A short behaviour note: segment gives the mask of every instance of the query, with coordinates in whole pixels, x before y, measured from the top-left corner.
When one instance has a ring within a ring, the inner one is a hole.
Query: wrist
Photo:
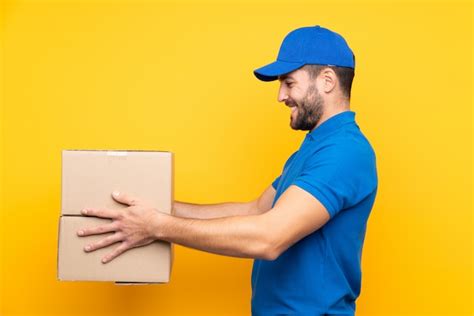
[[[165,233],[165,228],[167,224],[167,223],[171,217],[170,215],[163,213],[158,211],[153,224],[153,230],[152,230],[154,239],[163,240],[166,238]]]

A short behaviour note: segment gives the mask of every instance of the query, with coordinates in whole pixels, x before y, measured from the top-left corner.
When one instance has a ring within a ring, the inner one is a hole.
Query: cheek
[[[288,91],[288,94],[291,98],[299,103],[299,101],[303,99],[304,95],[305,94],[301,92],[303,91],[297,87],[294,87]]]
[[[303,101],[301,97],[301,96],[293,94],[294,95],[290,95],[291,101],[292,99],[294,103],[299,107],[303,106],[302,105],[302,101]]]

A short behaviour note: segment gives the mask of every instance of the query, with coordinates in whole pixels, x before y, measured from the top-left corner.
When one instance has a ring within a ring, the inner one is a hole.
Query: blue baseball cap
[[[281,45],[278,56],[276,61],[255,70],[254,75],[259,79],[263,81],[273,81],[278,79],[278,76],[289,73],[307,64],[329,65],[342,67],[346,67],[355,69],[355,56],[345,40],[342,36],[326,28],[317,25],[315,26],[299,28],[290,32],[284,39]]]

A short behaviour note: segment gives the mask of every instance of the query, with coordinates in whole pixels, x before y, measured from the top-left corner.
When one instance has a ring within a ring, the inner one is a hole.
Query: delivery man
[[[291,109],[290,125],[292,129],[308,131],[299,149],[288,158],[281,173],[258,198],[250,202],[201,205],[179,202],[174,202],[174,215],[165,214],[126,192],[112,192],[113,199],[129,206],[120,210],[87,208],[81,211],[86,215],[112,219],[112,223],[93,228],[84,228],[77,232],[79,236],[116,232],[96,243],[85,246],[85,251],[92,251],[119,242],[118,246],[101,261],[106,263],[131,248],[146,245],[156,240],[162,240],[217,254],[255,259],[252,274],[252,315],[292,314],[297,315],[354,315],[355,302],[360,293],[361,283],[361,255],[368,218],[375,200],[378,185],[375,152],[355,121],[355,112],[350,110],[350,95],[355,66],[355,56],[342,36],[319,25],[292,30],[284,39],[276,61],[254,71],[255,76],[262,81],[280,80],[278,99]]]

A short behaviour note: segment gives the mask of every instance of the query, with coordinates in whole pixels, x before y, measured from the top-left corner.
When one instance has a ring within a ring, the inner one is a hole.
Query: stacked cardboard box
[[[174,197],[173,182],[174,170],[173,153],[158,151],[117,151],[95,150],[63,150],[62,155],[62,183],[61,214],[59,222],[58,261],[58,280],[111,281],[121,284],[150,283],[166,283],[170,281],[173,258],[173,245],[163,241],[156,241],[146,246],[131,249],[104,265],[100,260],[119,245],[118,243],[88,253],[83,250],[85,245],[98,241],[112,233],[82,237],[77,236],[78,229],[97,226],[111,222],[111,219],[81,216],[81,210],[86,207],[114,209],[118,210],[128,207],[113,200],[111,193],[116,190],[139,198],[161,212],[171,214]]]

